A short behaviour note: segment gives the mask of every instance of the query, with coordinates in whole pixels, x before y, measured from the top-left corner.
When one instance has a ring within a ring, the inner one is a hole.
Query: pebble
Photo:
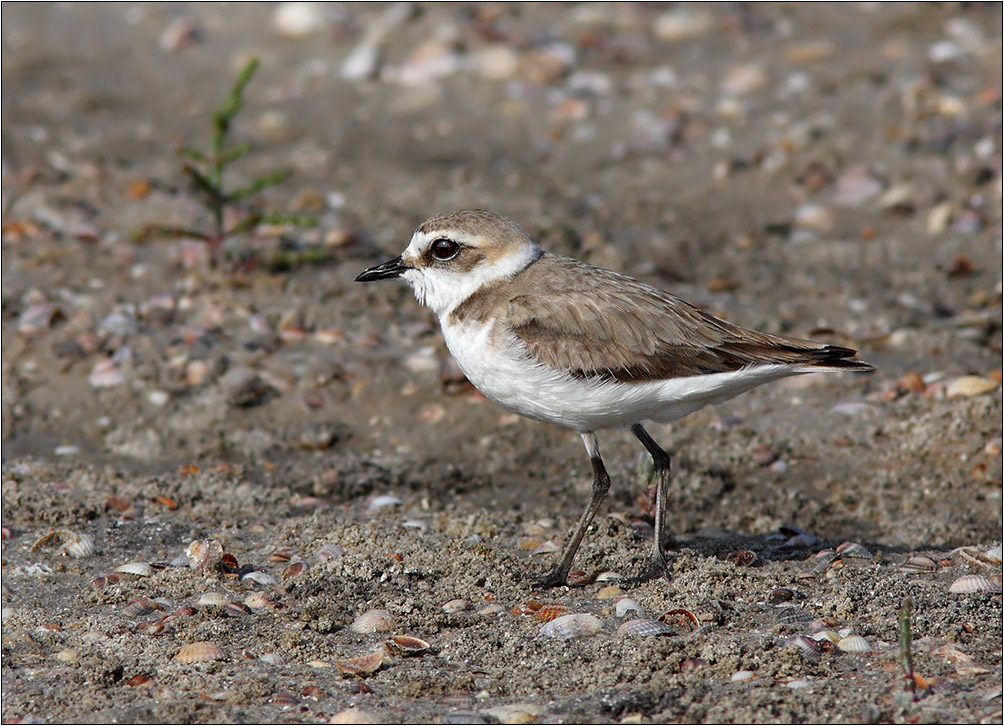
[[[372,511],[375,511],[395,507],[402,504],[402,500],[392,495],[379,495],[370,501],[367,508]]]
[[[832,211],[828,208],[822,205],[809,203],[802,205],[796,210],[794,222],[797,227],[825,232],[831,230],[835,223],[835,217]]]
[[[753,679],[755,675],[752,671],[746,670],[741,670],[732,674],[730,680],[733,682],[747,682]]]
[[[243,367],[230,368],[220,381],[220,385],[228,404],[234,407],[247,408],[255,406],[263,402],[269,391],[268,387],[257,372]]]
[[[508,45],[498,44],[493,44],[481,48],[471,55],[469,62],[475,73],[484,80],[495,81],[508,80],[515,76],[519,66],[519,57]]]
[[[470,607],[470,603],[463,599],[455,599],[449,601],[442,606],[443,611],[449,614],[454,614],[465,611]]]

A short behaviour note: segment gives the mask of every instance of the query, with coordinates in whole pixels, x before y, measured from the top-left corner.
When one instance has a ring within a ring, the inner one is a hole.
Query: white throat
[[[412,287],[419,303],[430,308],[442,319],[473,294],[486,286],[510,279],[540,257],[543,252],[535,245],[531,244],[516,249],[504,257],[478,265],[469,271],[461,273],[442,269],[420,268],[407,270],[402,276]]]

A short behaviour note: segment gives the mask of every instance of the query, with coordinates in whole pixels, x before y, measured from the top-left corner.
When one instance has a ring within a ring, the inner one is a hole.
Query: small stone
[[[753,679],[755,675],[752,671],[746,670],[741,670],[732,674],[730,680],[733,682],[747,682]]]
[[[219,382],[227,401],[231,406],[245,408],[256,406],[263,402],[270,389],[256,372],[250,369],[241,367],[236,367],[229,370]]]
[[[722,92],[728,96],[744,96],[761,89],[767,84],[767,75],[762,65],[751,63],[733,67],[726,73],[721,85]]]
[[[864,166],[853,166],[839,176],[834,185],[833,198],[834,203],[843,206],[858,206],[882,193],[884,186],[883,182],[877,178]]]
[[[515,76],[519,66],[519,57],[508,45],[500,44],[484,46],[471,56],[470,61],[476,74],[483,79],[495,81],[507,80]]]
[[[832,211],[828,208],[822,205],[814,204],[803,204],[796,210],[794,222],[796,226],[805,229],[811,229],[824,232],[831,230],[835,223],[835,217]]]

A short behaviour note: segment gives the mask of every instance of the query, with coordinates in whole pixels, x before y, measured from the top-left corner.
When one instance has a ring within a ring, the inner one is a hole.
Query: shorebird
[[[577,523],[556,567],[536,583],[539,588],[566,584],[577,549],[612,483],[600,455],[596,431],[627,427],[651,455],[658,478],[653,549],[643,579],[666,573],[665,531],[671,459],[642,426],[643,421],[672,422],[710,404],[721,403],[762,384],[805,373],[837,371],[869,372],[874,366],[857,359],[854,349],[754,331],[726,322],[670,294],[621,274],[543,251],[519,225],[503,215],[483,210],[461,210],[432,217],[419,226],[403,254],[358,274],[357,282],[401,278],[413,287],[416,299],[437,314],[448,348],[470,382],[488,398],[509,411],[580,432],[593,468],[592,499]]]

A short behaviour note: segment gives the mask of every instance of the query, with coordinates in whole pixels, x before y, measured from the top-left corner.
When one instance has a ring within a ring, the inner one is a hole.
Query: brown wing
[[[777,363],[868,371],[872,366],[853,359],[855,350],[750,331],[714,317],[673,296],[619,274],[565,258],[547,255],[547,263],[534,271],[534,264],[522,274],[533,270],[532,291],[509,299],[506,314],[512,330],[535,360],[583,378],[598,377],[627,382],[637,382],[737,370],[750,365]]]

